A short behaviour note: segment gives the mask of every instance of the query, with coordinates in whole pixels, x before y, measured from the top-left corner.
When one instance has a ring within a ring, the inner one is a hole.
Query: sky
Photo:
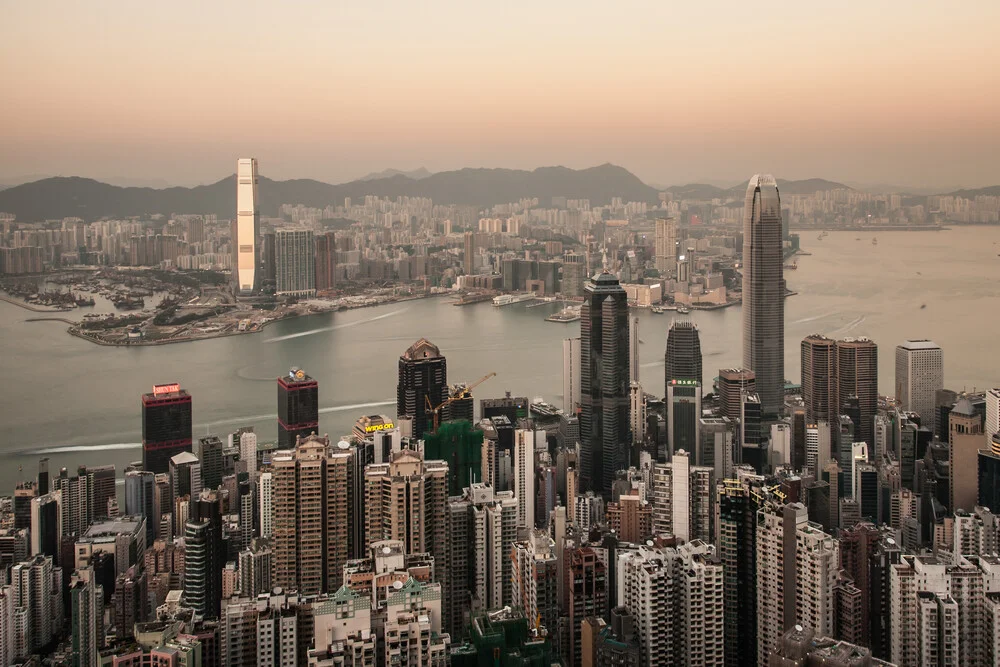
[[[237,157],[256,156],[264,176],[343,182],[383,168],[446,170],[467,167],[531,168],[556,164],[579,168],[610,162],[626,167],[649,183],[666,185],[708,180],[737,183],[760,171],[786,178],[820,177],[858,183],[975,187],[1000,183],[1000,1],[966,0],[956,3],[893,0],[692,2],[517,0],[499,2],[352,0],[262,2],[94,0],[90,2],[0,1],[0,182],[30,175],[77,175],[109,180],[186,185],[213,182],[234,172]]]

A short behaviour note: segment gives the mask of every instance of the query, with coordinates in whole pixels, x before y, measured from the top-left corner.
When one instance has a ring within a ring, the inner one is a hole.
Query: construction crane
[[[436,432],[439,426],[441,409],[453,402],[464,399],[477,387],[489,379],[496,376],[497,372],[491,372],[470,384],[460,385],[453,394],[437,406],[433,406],[431,402],[430,396],[425,395],[425,399],[427,408],[433,415],[433,431]]]

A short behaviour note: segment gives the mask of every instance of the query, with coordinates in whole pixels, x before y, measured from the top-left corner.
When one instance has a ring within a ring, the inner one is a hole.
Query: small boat
[[[873,237],[872,241],[872,245],[874,246],[878,244],[877,238]]]
[[[924,309],[926,308],[926,304],[921,304],[920,309]]]
[[[861,237],[857,237],[856,240],[856,241],[860,241],[862,240]]]
[[[684,305],[678,305],[676,310],[678,314],[689,314],[690,312],[690,308]]]
[[[655,314],[663,314],[667,311],[661,306],[658,306],[654,305],[655,306],[651,306],[651,312]]]

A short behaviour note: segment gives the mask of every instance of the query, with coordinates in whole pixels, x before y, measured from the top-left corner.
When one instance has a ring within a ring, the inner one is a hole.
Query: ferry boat
[[[559,409],[543,401],[540,397],[535,397],[529,405],[529,412],[540,417],[555,417],[559,414]]]
[[[493,298],[493,305],[496,307],[500,307],[535,299],[537,295],[530,293],[517,293],[500,295]]]
[[[571,306],[562,309],[558,312],[546,317],[546,321],[563,323],[567,323],[577,321],[581,319],[581,308]]]

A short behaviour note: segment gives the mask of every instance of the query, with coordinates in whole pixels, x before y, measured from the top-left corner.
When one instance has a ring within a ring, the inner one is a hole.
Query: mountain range
[[[595,205],[607,204],[614,196],[629,201],[657,202],[660,190],[644,183],[636,176],[620,166],[605,164],[579,170],[562,167],[544,167],[532,170],[469,168],[432,174],[423,168],[410,172],[387,170],[347,183],[335,185],[309,179],[275,181],[262,176],[259,181],[260,208],[264,216],[276,216],[281,204],[299,204],[318,208],[342,204],[348,196],[358,203],[368,194],[383,197],[428,197],[439,203],[485,207],[537,196],[541,206],[549,206],[553,197],[588,199]],[[215,214],[222,218],[231,218],[236,208],[235,174],[212,184],[193,187],[122,187],[80,177],[52,177],[0,190],[0,212],[14,213],[19,220],[29,221],[78,217],[89,221],[109,217],[194,213]],[[745,185],[739,184],[728,189],[705,184],[691,184],[666,188],[676,198],[703,200],[719,199],[739,204],[745,195]],[[777,180],[782,194],[805,194],[848,186],[823,179]],[[952,194],[970,197],[980,194],[1000,194],[1000,186],[975,190],[962,190]]]

